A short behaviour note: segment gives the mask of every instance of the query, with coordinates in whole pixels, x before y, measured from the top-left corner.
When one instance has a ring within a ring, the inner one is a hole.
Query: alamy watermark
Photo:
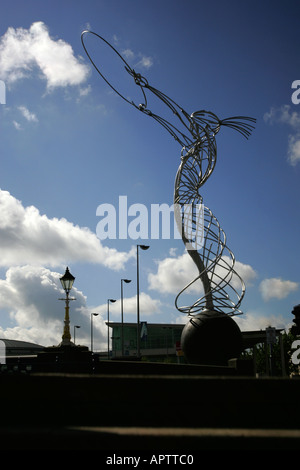
[[[293,104],[298,105],[300,102],[300,80],[294,80],[292,83],[291,88],[296,90],[292,93],[291,97],[291,100]]]
[[[296,350],[292,353],[291,360],[294,365],[299,365],[300,363],[300,339],[298,339],[294,341],[291,346],[291,349],[295,349]]]
[[[137,203],[131,204],[128,208],[127,196],[119,196],[118,207],[116,208],[113,204],[105,203],[98,206],[95,214],[101,218],[97,225],[96,230],[97,237],[101,240],[110,239],[130,239],[134,240],[141,239],[185,239],[187,248],[193,250],[197,250],[203,247],[204,239],[204,208],[203,204],[186,204],[182,206],[178,204],[169,205],[165,203],[159,204],[151,204],[150,212],[145,204]],[[177,225],[176,218],[179,222]]]
[[[6,102],[6,88],[5,84],[1,79],[0,81],[0,104],[4,104],[5,106]]]

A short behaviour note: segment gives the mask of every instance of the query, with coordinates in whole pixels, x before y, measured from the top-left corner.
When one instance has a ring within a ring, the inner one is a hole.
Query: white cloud
[[[79,91],[79,95],[80,97],[87,96],[91,91],[91,85],[87,85],[89,86],[80,89]]]
[[[125,57],[126,61],[129,61],[134,60],[135,56],[134,52],[130,49],[128,49],[130,48],[126,49],[122,51],[122,55]]]
[[[143,315],[150,315],[154,314],[161,313],[161,304],[160,300],[151,298],[152,297],[144,292],[140,292],[139,299],[140,311]],[[136,315],[137,311],[137,299],[136,295],[129,298],[123,298],[123,307],[124,313]],[[118,318],[120,317],[121,305],[121,300],[119,299],[114,303],[110,305],[110,311],[112,314],[116,314]]]
[[[11,319],[15,325],[4,329],[0,327],[0,337],[33,342],[46,346],[59,344],[62,338],[65,307],[64,302],[58,300],[65,297],[59,279],[63,273],[54,272],[42,267],[26,265],[26,266],[9,268],[6,274],[6,278],[0,281],[0,309],[9,311]],[[80,329],[76,335],[76,344],[84,344],[89,346],[90,338],[90,310],[86,305],[86,297],[74,285],[71,294],[77,299],[70,304],[70,317],[71,325],[80,325]],[[104,318],[100,315],[95,324],[95,339],[97,339],[97,347],[104,349],[106,345],[107,331]],[[71,326],[70,332],[73,338],[73,330]]]
[[[169,251],[169,255],[172,257],[176,257],[177,248],[171,247]]]
[[[22,130],[22,128],[20,124],[21,123],[16,122],[18,121],[13,120],[13,124],[16,129],[18,130]]]
[[[164,259],[157,262],[158,267],[156,274],[150,273],[148,277],[149,288],[164,293],[169,293],[176,294],[194,279],[198,276],[198,272],[197,268],[189,254],[185,252],[184,254],[177,257],[173,257],[174,251],[173,251],[170,257]],[[256,276],[254,269],[249,265],[237,261],[235,264],[235,271],[241,276],[245,283],[249,285]],[[196,292],[201,293],[203,290],[202,285],[200,281],[196,281],[189,289],[189,293]],[[240,284],[239,280],[233,277],[232,286],[238,288]],[[222,265],[216,269],[216,274],[222,276]],[[230,263],[230,258],[224,255],[223,260],[225,264]]]
[[[67,43],[61,39],[55,40],[51,38],[47,27],[43,22],[39,21],[32,24],[29,29],[10,27],[2,37],[0,43],[0,70],[1,77],[7,83],[11,83],[30,76],[36,66],[41,74],[42,78],[46,80],[48,89],[56,87],[81,84],[87,79],[89,68],[79,59],[75,57],[72,47]]]
[[[188,253],[184,253],[183,255],[179,255],[177,258],[171,257],[166,258],[157,262],[157,271],[155,274],[151,273],[148,276],[149,288],[165,294],[169,293],[176,294],[182,289],[198,275],[198,272],[196,267]],[[193,291],[199,291],[200,284],[198,288],[194,284]]]
[[[300,132],[297,134],[293,135],[289,135],[288,140],[288,159],[291,165],[294,166],[300,161]]]
[[[279,278],[270,278],[268,279],[264,279],[260,284],[259,289],[261,293],[264,300],[267,301],[273,298],[282,299],[288,296],[292,292],[298,290],[299,284],[295,282],[288,280],[283,280]]]
[[[119,43],[119,39],[117,35],[115,33],[113,36],[113,42],[116,47]],[[91,30],[91,28],[86,28],[87,30]]]
[[[9,310],[11,319],[17,325],[7,329],[3,334],[8,338],[30,341],[45,345],[57,344],[61,341],[64,313],[64,304],[57,299],[64,296],[60,283],[59,278],[62,274],[51,271],[45,268],[27,265],[20,267],[12,267],[7,271],[5,280],[0,280],[0,308]],[[74,293],[76,293],[76,302],[77,306],[85,305],[85,298],[82,293],[74,289]]]
[[[295,111],[291,111],[291,105],[284,105],[278,108],[272,107],[269,112],[265,113],[264,118],[265,122],[269,122],[270,124],[279,123],[283,123],[288,125],[298,130],[299,130],[300,126],[300,118],[299,114]]]
[[[103,246],[95,234],[88,229],[76,226],[65,219],[49,218],[45,215],[41,215],[35,206],[23,207],[21,202],[13,197],[9,192],[0,190],[0,265],[5,267],[29,264],[55,266],[77,261],[82,261],[101,264],[111,269],[118,270],[123,269],[127,261],[136,255],[133,248],[130,252],[119,252],[115,249]]]
[[[196,299],[200,299],[204,294],[204,290],[202,282],[198,277],[199,275],[198,270],[192,259],[187,252],[177,258],[169,257],[158,262],[157,272],[148,274],[149,289],[155,290],[163,294],[172,294],[177,297],[180,293],[180,300],[178,304],[178,308],[186,307],[189,305],[193,305]],[[253,280],[257,275],[251,266],[236,261],[235,266],[236,272],[241,276],[246,285],[250,285]],[[233,275],[230,286],[241,293],[241,283],[239,278],[235,275]],[[222,266],[217,266],[215,270],[216,282],[220,280],[219,276],[223,274],[227,274]],[[221,261],[226,264],[230,261],[225,255]]]
[[[250,265],[242,263],[238,261],[235,261],[234,268],[235,272],[241,277],[246,285],[250,286],[257,275],[254,269]],[[215,270],[217,277],[217,282],[221,278],[226,278],[228,271],[228,266],[232,266],[232,259],[228,256],[224,255],[220,260],[218,265]],[[240,279],[234,274],[232,278],[230,283],[234,289],[239,290],[241,286]]]
[[[296,111],[292,111],[290,105],[284,105],[279,108],[271,108],[269,112],[265,113],[264,117],[264,121],[272,125],[276,123],[287,124],[294,132],[288,136],[288,144],[287,157],[290,164],[294,167],[300,160],[300,115]]]
[[[284,316],[267,315],[256,312],[248,312],[241,315],[231,317],[236,321],[241,331],[248,331],[263,330],[270,326],[277,328],[282,328],[283,329],[287,328],[286,322],[283,317]]]
[[[153,59],[151,57],[142,55],[139,61],[136,65],[141,67],[147,69],[151,68],[153,64]]]
[[[19,106],[18,108],[21,113],[26,120],[29,121],[34,122],[38,122],[38,119],[35,114],[30,112],[25,106]]]
[[[153,61],[152,57],[148,56],[143,55],[145,54],[140,53],[136,54],[131,49],[127,48],[127,49],[122,50],[122,54],[127,62],[131,65],[131,63],[135,61],[134,66],[134,67],[138,67],[142,68],[147,69],[151,68],[153,65]]]

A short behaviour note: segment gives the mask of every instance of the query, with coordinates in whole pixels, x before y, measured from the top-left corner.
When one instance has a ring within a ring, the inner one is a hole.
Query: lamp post
[[[93,352],[93,316],[97,316],[100,314],[96,313],[91,313],[91,352]]]
[[[121,279],[121,344],[122,356],[124,356],[124,330],[123,311],[123,282],[128,283],[129,283],[132,281],[128,279]]]
[[[139,300],[139,246],[142,250],[146,250],[149,249],[149,246],[145,245],[137,245],[137,357],[140,358],[140,319]]]
[[[75,339],[75,334],[76,328],[80,328],[80,326],[78,325],[74,325],[74,346],[76,344]]]
[[[108,350],[107,351],[107,356],[109,360],[109,302],[112,302],[113,303],[117,301],[114,299],[108,299],[107,302],[107,306],[108,320],[107,325],[108,329],[107,334],[107,346]]]
[[[75,278],[69,271],[69,269],[67,266],[65,273],[60,279],[62,286],[65,291],[66,295],[66,299],[58,299],[60,300],[64,300],[65,302],[65,311],[64,328],[62,338],[61,346],[72,346],[74,345],[71,341],[70,327],[69,310],[69,303],[71,300],[75,300],[75,298],[69,298],[69,294],[72,288]]]

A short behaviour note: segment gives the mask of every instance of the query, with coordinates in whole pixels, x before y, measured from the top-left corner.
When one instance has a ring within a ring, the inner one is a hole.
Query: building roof
[[[3,348],[3,343],[5,344],[6,354],[7,356],[16,355],[22,355],[35,354],[42,350],[45,347],[31,342],[16,340],[8,339],[4,338],[0,338],[0,347],[2,346]]]

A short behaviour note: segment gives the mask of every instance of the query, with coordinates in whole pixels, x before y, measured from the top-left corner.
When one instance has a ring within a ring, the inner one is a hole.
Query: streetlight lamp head
[[[150,246],[144,245],[139,245],[142,250],[146,250],[150,248]]]
[[[96,316],[100,315],[98,314],[100,313],[91,313],[91,315]]]
[[[128,279],[124,279],[122,280],[126,283],[130,283],[132,281]]]
[[[60,279],[60,281],[65,292],[69,293],[72,288],[75,278],[70,272],[68,267],[67,266],[65,273]]]
[[[114,299],[109,299],[109,301],[114,303],[115,302],[117,301]]]

